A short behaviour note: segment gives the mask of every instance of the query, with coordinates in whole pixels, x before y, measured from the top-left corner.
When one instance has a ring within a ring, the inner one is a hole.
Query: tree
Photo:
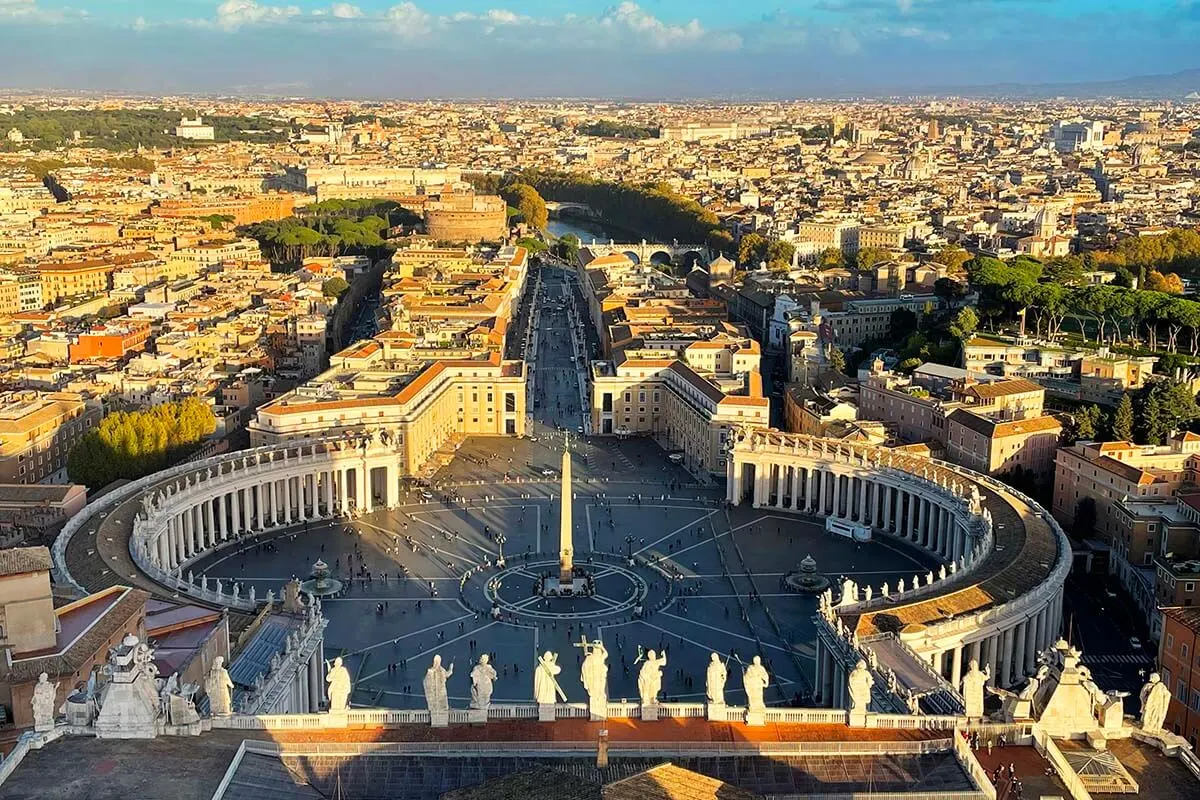
[[[846,265],[845,257],[841,249],[832,247],[824,250],[819,254],[818,261],[818,265],[823,269],[843,269]]]
[[[908,336],[917,330],[918,326],[918,319],[916,314],[907,308],[900,307],[894,310],[890,316],[890,320],[889,331],[893,340],[899,340]]]
[[[1188,384],[1172,379],[1164,379],[1151,382],[1139,392],[1138,402],[1135,406],[1135,432],[1138,436],[1139,443],[1155,445],[1162,444],[1172,432],[1185,428],[1194,420],[1200,417],[1200,409]]]
[[[1051,259],[1046,262],[1042,278],[1045,281],[1062,286],[1073,286],[1082,285],[1085,280],[1085,267],[1082,257],[1075,255],[1068,255]]]
[[[549,246],[539,239],[532,237],[522,237],[516,240],[516,245],[525,248],[531,256],[548,250]]]
[[[560,258],[569,263],[574,264],[577,258],[581,245],[579,238],[574,234],[568,233],[559,238],[555,249]]]
[[[765,258],[769,263],[778,262],[782,262],[790,267],[795,255],[796,248],[791,243],[779,240],[772,240],[766,245]]]
[[[856,265],[859,269],[864,270],[869,269],[877,264],[892,260],[892,255],[888,250],[876,247],[868,247],[859,250],[856,257]]]
[[[950,325],[949,331],[955,338],[964,343],[973,337],[978,328],[979,322],[978,316],[971,307],[966,307],[959,310]]]
[[[922,365],[921,359],[916,357],[911,357],[903,360],[897,366],[898,370],[905,373],[910,373],[914,370]]]
[[[829,346],[828,361],[830,369],[840,373],[845,371],[846,367],[846,361],[844,353],[835,346]]]
[[[1129,393],[1123,393],[1113,416],[1111,436],[1113,441],[1133,441],[1133,435],[1134,417],[1132,400]]]
[[[522,221],[531,227],[540,230],[544,229],[548,222],[548,214],[544,199],[534,187],[524,183],[514,183],[501,190],[501,195],[510,206],[516,208]]]
[[[1150,291],[1171,294],[1182,294],[1184,290],[1182,282],[1178,275],[1174,273],[1169,273],[1165,275],[1157,270],[1150,270],[1141,288]]]
[[[1086,497],[1079,500],[1076,506],[1074,519],[1071,529],[1072,538],[1083,539],[1094,534],[1097,517],[1097,511],[1095,499],[1090,497]]]
[[[943,249],[934,255],[931,259],[932,263],[938,264],[946,267],[949,274],[956,274],[961,272],[965,263],[971,259],[971,255],[964,249],[959,247],[949,247]]]
[[[324,296],[331,298],[340,298],[349,288],[349,283],[343,278],[339,276],[328,278],[322,285],[322,292]]]
[[[742,236],[738,244],[738,263],[743,266],[756,265],[764,258],[767,247],[767,242],[761,235],[751,232]]]

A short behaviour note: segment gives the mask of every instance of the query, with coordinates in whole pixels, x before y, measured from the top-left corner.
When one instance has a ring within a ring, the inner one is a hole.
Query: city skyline
[[[569,10],[547,0],[496,3],[472,0],[326,2],[321,1],[195,0],[165,4],[118,0],[83,5],[47,0],[0,0],[0,64],[6,89],[104,90],[152,93],[205,92],[375,98],[592,97],[675,99],[726,97],[798,97],[924,93],[1009,84],[1066,84],[1175,73],[1198,66],[1190,55],[1200,37],[1200,13],[1190,2],[1113,0],[1103,4],[1033,0],[900,0],[775,2],[752,0],[732,7],[716,1],[572,2]]]

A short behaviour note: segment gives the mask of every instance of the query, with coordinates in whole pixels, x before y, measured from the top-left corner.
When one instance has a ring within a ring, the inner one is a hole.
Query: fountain
[[[309,580],[304,581],[301,585],[301,591],[311,596],[323,598],[337,595],[342,591],[342,582],[332,577],[329,565],[319,558],[312,568]]]
[[[784,589],[792,592],[816,594],[821,592],[830,587],[830,580],[816,572],[817,566],[815,561],[810,555],[806,555],[801,561],[798,568],[786,574],[782,581]]]

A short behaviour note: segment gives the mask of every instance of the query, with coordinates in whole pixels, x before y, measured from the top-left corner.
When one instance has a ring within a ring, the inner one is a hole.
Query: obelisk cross
[[[565,446],[562,461],[562,502],[560,514],[560,583],[570,583],[573,579],[572,511],[571,466],[571,458],[569,450]]]

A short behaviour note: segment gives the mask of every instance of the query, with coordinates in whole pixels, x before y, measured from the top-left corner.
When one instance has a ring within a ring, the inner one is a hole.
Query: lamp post
[[[634,562],[633,561],[632,545],[635,538],[632,534],[627,534],[624,539],[627,546],[627,558],[630,563]]]
[[[499,549],[499,553],[497,561],[497,566],[503,569],[505,562],[503,551],[503,546],[507,539],[507,537],[502,533],[497,533],[494,538],[494,539],[497,544]]]

